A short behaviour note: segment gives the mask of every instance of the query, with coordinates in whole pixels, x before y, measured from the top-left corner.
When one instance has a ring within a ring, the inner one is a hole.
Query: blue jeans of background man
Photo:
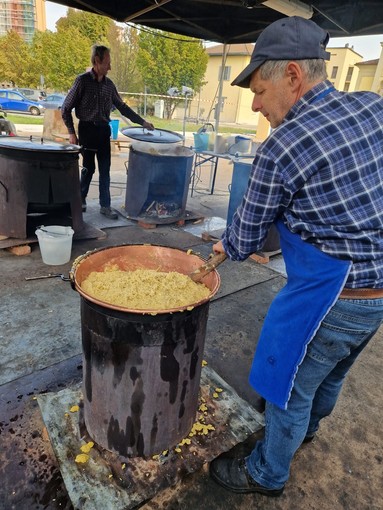
[[[87,197],[91,181],[95,171],[95,158],[97,157],[99,176],[99,202],[101,207],[110,207],[111,202],[110,193],[110,174],[111,158],[110,137],[111,133],[109,124],[105,122],[96,124],[91,122],[86,122],[80,121],[78,129],[79,133],[79,143],[82,148],[83,160],[83,168],[81,174],[80,186],[81,190],[81,196],[83,200]]]
[[[308,346],[307,353],[297,373],[287,410],[283,410],[267,401],[265,412],[265,436],[256,445],[246,462],[249,473],[260,484],[269,488],[281,488],[288,479],[292,458],[306,436],[312,436],[318,429],[320,420],[331,413],[335,405],[347,373],[359,354],[364,349],[383,321],[383,299],[346,300],[340,299],[325,317],[317,333]]]

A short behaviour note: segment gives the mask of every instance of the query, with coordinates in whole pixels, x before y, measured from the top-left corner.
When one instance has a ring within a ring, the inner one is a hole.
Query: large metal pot
[[[194,152],[188,148],[180,145],[147,143],[136,142],[131,146],[128,165],[125,204],[125,209],[129,217],[150,224],[166,224],[173,223],[185,218],[185,214],[188,190],[192,171]]]
[[[138,314],[156,314],[177,312],[185,310],[191,306],[197,306],[211,299],[219,289],[220,283],[220,278],[217,271],[213,271],[205,277],[203,283],[212,291],[207,298],[197,303],[191,303],[187,306],[171,309],[155,310],[147,309],[143,310],[126,308],[101,301],[85,292],[80,285],[92,271],[103,272],[107,266],[114,265],[123,271],[133,271],[137,269],[155,269],[161,271],[174,271],[184,274],[189,274],[207,261],[197,255],[173,248],[155,245],[119,245],[95,250],[87,253],[77,259],[74,263],[70,272],[72,286],[87,300],[109,309]]]
[[[2,212],[0,216],[0,234],[10,237],[27,238],[27,215],[34,213],[57,213],[64,222],[71,225],[76,232],[83,228],[79,179],[79,159],[80,147],[73,145],[66,145],[41,139],[37,139],[18,137],[2,137],[0,141],[0,208]]]
[[[206,262],[196,255],[172,248],[144,245],[122,245],[89,252],[75,261],[70,274],[73,285],[81,295],[81,318],[82,328],[84,420],[89,435],[102,447],[123,457],[136,456],[149,456],[174,446],[188,434],[196,418],[200,380],[209,302],[218,290],[220,282],[219,274],[215,271],[206,276],[206,284],[211,292],[208,298],[193,305],[191,311],[184,308],[169,310],[131,310],[98,301],[82,290],[81,283],[93,271],[102,271],[107,264],[116,264],[121,270],[133,270],[141,268],[180,272],[186,275]]]

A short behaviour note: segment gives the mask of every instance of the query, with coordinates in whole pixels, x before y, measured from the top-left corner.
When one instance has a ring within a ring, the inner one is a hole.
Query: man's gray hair
[[[306,77],[309,82],[319,80],[325,80],[327,77],[327,73],[325,61],[322,59],[309,59],[305,60],[298,60],[294,61],[300,66]],[[284,73],[288,63],[294,59],[290,60],[267,60],[260,68],[260,75],[261,79],[275,81],[281,78]]]
[[[109,48],[103,45],[98,45],[96,44],[92,46],[91,51],[91,62],[93,66],[96,62],[96,57],[97,57],[102,61],[103,61],[105,54],[110,52]]]

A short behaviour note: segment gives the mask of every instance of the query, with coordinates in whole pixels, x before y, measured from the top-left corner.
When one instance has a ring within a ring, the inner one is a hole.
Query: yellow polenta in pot
[[[122,271],[117,266],[105,267],[104,272],[92,271],[81,284],[82,289],[89,295],[103,302],[132,309],[139,309],[162,310],[184,307],[208,298],[211,291],[204,284],[194,282],[186,275],[175,271],[167,272],[150,269],[138,269],[134,271]]]

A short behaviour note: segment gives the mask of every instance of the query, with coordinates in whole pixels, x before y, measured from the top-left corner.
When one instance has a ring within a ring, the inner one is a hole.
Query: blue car
[[[19,92],[14,90],[8,89],[0,89],[0,105],[4,111],[7,111],[19,113],[29,113],[32,115],[41,115],[45,109],[43,105],[38,102],[34,101],[28,99]]]

